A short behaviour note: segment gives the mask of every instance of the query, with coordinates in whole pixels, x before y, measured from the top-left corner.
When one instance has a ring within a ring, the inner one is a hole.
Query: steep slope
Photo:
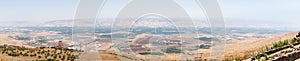
[[[261,38],[253,39],[241,40],[229,41],[226,45],[226,50],[225,57],[230,58],[231,58],[239,56],[250,55],[255,52],[259,52],[263,48],[266,46],[271,46],[272,44],[273,43],[289,39],[291,39],[298,33],[296,32],[292,32],[294,33],[290,33],[282,35],[276,36],[269,38]]]

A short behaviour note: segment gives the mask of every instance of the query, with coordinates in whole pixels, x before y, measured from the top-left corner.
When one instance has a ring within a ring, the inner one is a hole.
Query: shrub
[[[55,59],[47,59],[47,61],[55,61]]]
[[[267,51],[271,49],[267,46],[265,46],[265,50]]]
[[[30,56],[26,53],[25,52],[23,56]]]
[[[290,44],[295,44],[297,41],[294,39],[293,38],[290,42]]]
[[[155,55],[165,55],[163,53],[157,52],[143,52],[138,54],[145,55],[150,55],[148,54]]]
[[[4,48],[4,46],[0,46],[0,48]]]
[[[33,54],[29,56],[31,56],[32,57],[37,55],[35,54]]]
[[[286,41],[281,42],[283,41],[279,41],[278,43],[274,43],[272,49],[280,48],[281,47],[285,46],[289,44],[288,40],[284,40]]]
[[[38,56],[38,58],[43,58],[40,56]]]
[[[18,48],[18,50],[25,51],[23,50],[27,50],[27,48],[23,47],[22,48]]]
[[[166,53],[181,53],[184,52],[180,49],[172,48],[168,48],[167,50],[166,48]]]
[[[48,59],[46,60],[32,60],[35,61],[57,61],[54,59]]]
[[[15,57],[19,56],[19,54],[17,53],[10,53],[7,55]]]
[[[70,55],[72,56],[68,56],[68,60],[72,60],[76,59],[76,56],[74,55]]]

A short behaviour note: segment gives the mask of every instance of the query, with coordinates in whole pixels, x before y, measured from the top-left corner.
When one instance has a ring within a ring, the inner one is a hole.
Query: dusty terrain
[[[100,56],[102,61],[121,61],[117,56],[116,54],[109,52],[105,52],[107,53],[99,53]]]
[[[8,61],[8,60],[1,57],[0,56],[0,61]]]
[[[289,39],[293,39],[293,37],[297,34],[295,31],[294,33],[290,33],[282,35],[276,36],[269,38],[258,38],[254,39],[240,40],[228,41],[226,45],[225,56],[226,57],[228,58],[229,57],[233,58],[234,57],[246,55],[250,55],[251,54],[259,51],[263,49],[264,48],[266,47],[264,46],[269,46],[273,43]]]
[[[7,37],[11,35],[7,34],[0,34],[0,43],[1,41],[0,45],[8,44],[9,45],[15,45],[22,46],[22,43],[20,41]]]
[[[297,33],[295,32],[293,33],[292,33],[276,36],[268,38],[255,38],[244,40],[235,40],[227,41],[225,53],[225,58],[231,58],[238,57],[246,55],[251,55],[251,54],[256,52],[259,51],[266,46],[270,46],[273,43],[281,41],[288,39],[292,39]],[[0,34],[0,45],[7,44],[9,45],[24,46],[22,42],[13,39],[8,37],[10,35],[8,34]],[[210,49],[201,49],[197,51],[202,53],[198,55],[201,56],[203,57],[201,58],[209,58]],[[115,60],[111,58],[107,58],[110,57],[116,57],[116,56],[108,54],[109,53],[103,53],[99,55],[101,56],[101,58],[107,60]],[[165,58],[164,59],[164,60],[175,59],[179,57],[175,55],[169,55],[171,56],[165,56]],[[147,36],[147,34],[143,34],[136,37],[137,38],[132,41],[135,42],[136,42],[137,39],[140,38]],[[0,56],[0,61],[3,60],[5,61],[5,59],[1,59],[2,57]],[[167,59],[165,59],[167,57],[169,58]],[[104,58],[102,57],[108,57]],[[115,59],[118,60],[120,59]],[[41,34],[42,36],[42,33]],[[174,58],[171,58],[172,57]]]

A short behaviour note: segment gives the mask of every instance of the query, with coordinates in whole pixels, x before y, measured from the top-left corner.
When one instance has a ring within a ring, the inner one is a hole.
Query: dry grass
[[[13,45],[22,46],[22,42],[8,37],[9,36],[11,35],[8,34],[0,34],[0,43],[1,41],[0,45],[6,44],[11,45]]]
[[[106,53],[102,53],[98,54],[100,55],[102,61],[121,61],[117,56],[116,54],[109,52],[104,52]]]
[[[265,46],[269,46],[273,44],[271,43],[273,43],[289,39],[291,39],[298,33],[288,33],[290,34],[286,34],[282,35],[269,38],[265,38],[253,39],[241,40],[229,41],[226,45],[226,50],[225,57],[231,59],[229,58],[241,57],[245,56],[249,56],[254,53],[258,53],[259,51],[264,49]]]
[[[0,57],[0,61],[8,61],[10,60],[5,59]]]

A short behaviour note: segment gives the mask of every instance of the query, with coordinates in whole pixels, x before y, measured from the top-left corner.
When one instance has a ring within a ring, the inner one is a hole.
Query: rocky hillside
[[[252,39],[242,40],[228,41],[228,43],[226,45],[225,58],[228,59],[240,59],[244,58],[244,59],[248,57],[248,58],[252,56],[254,54],[256,54],[267,46],[268,47],[273,46],[274,43],[278,43],[278,42],[286,40],[290,40],[294,38],[297,33],[298,32],[292,32],[294,33],[290,33],[281,35],[268,38],[260,38]]]

